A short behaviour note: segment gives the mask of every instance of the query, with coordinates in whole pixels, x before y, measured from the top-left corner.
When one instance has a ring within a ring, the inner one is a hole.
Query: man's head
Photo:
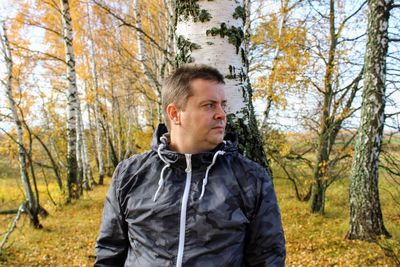
[[[211,67],[204,65],[185,65],[174,72],[165,82],[162,91],[162,102],[164,115],[171,137],[171,144],[172,148],[180,152],[189,153],[196,153],[213,149],[218,143],[222,142],[226,120],[225,113],[223,109],[226,101],[224,90],[224,80],[219,71]]]

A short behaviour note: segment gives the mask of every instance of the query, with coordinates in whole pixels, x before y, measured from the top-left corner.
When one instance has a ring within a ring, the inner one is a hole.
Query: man
[[[105,204],[100,232],[96,246],[97,256],[95,266],[132,266],[143,267],[166,266],[199,266],[203,267],[218,266],[284,266],[285,256],[285,244],[279,210],[270,178],[262,167],[238,153],[234,140],[224,140],[226,117],[224,107],[226,102],[223,77],[216,69],[203,65],[187,65],[178,69],[164,84],[162,94],[163,109],[168,129],[163,125],[159,126],[153,138],[152,150],[121,162],[115,171]]]

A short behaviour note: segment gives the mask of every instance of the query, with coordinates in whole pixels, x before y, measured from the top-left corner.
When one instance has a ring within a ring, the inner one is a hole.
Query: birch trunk
[[[75,64],[73,45],[73,40],[72,21],[70,13],[69,0],[61,0],[61,9],[63,25],[63,36],[66,53],[67,75],[68,82],[67,111],[67,137],[68,141],[67,150],[67,173],[68,195],[68,202],[72,199],[78,199],[80,195],[79,196],[78,172],[77,168],[76,149],[77,127],[76,129],[77,121],[77,110],[78,100],[76,79]]]
[[[251,98],[252,92],[249,82],[247,70],[248,62],[244,45],[244,21],[245,17],[244,1],[219,0],[211,1],[202,0],[196,1],[177,0],[176,5],[176,14],[177,18],[176,31],[177,48],[176,65],[193,62],[210,65],[216,68],[224,75],[226,84],[225,88],[228,102],[228,125],[227,132],[235,129],[239,138],[239,150],[248,157],[258,162],[270,171],[268,165],[254,114]]]
[[[96,63],[93,37],[92,33],[91,20],[91,10],[89,9],[89,5],[87,2],[88,22],[89,35],[90,47],[90,55],[91,67],[93,79],[93,85],[95,96],[94,114],[95,116],[95,126],[96,130],[95,132],[96,142],[97,150],[96,148],[99,174],[99,184],[102,185],[104,181],[104,175],[105,173],[104,168],[103,153],[103,149],[101,129],[101,122],[100,107],[99,92],[97,68]]]
[[[91,147],[93,149],[93,153],[95,156],[95,160],[97,168],[99,166],[98,162],[96,144],[94,135],[92,133],[93,125],[92,127],[91,111],[90,111],[92,108],[90,104],[88,102],[86,105],[86,108],[88,119],[89,133],[88,131],[89,137],[89,139]],[[89,176],[91,185],[97,185],[96,181],[94,179],[93,175],[93,171],[91,167],[90,168],[89,157],[88,159],[89,169],[91,174]],[[87,96],[87,86],[86,81],[84,85],[85,93]],[[89,148],[87,145],[87,153],[89,153]]]
[[[18,220],[19,222],[20,217],[24,210],[24,204],[21,204],[18,210],[17,211],[16,217],[12,223],[4,236],[4,237],[0,243],[0,251],[2,251],[4,246],[9,238],[12,232],[13,232],[17,225]]]
[[[394,1],[374,0],[368,1],[369,12],[368,17],[368,37],[365,58],[365,70],[364,85],[362,95],[361,122],[358,131],[355,147],[355,153],[350,180],[350,229],[347,235],[347,239],[358,239],[371,241],[375,241],[381,235],[390,236],[384,225],[380,204],[378,184],[379,170],[379,157],[382,145],[384,124],[385,94],[386,64],[386,59],[388,48],[388,26],[390,14],[390,8]]]
[[[126,159],[130,157],[133,151],[131,139],[132,138],[133,110],[132,106],[133,104],[133,100],[131,96],[131,94],[128,89],[126,92],[126,102],[127,122],[126,141],[126,143],[124,159]]]
[[[85,130],[84,126],[82,122],[82,114],[81,109],[79,113],[80,115],[80,130],[82,138],[82,152],[83,172],[84,177],[83,184],[85,190],[90,190],[93,184],[94,179],[93,178],[93,174],[92,169],[90,163],[88,150],[86,134],[85,135]]]
[[[165,77],[165,73],[169,73],[170,69],[172,68],[171,59],[174,58],[175,52],[175,47],[174,43],[175,39],[175,33],[174,35],[175,27],[174,23],[175,15],[175,1],[173,0],[164,0],[164,5],[166,9],[167,14],[167,18],[166,22],[167,26],[167,31],[165,32],[166,48],[166,53],[163,53],[162,66],[160,72],[161,77]]]
[[[142,32],[136,31],[137,38],[138,52],[138,57],[140,64],[142,70],[147,80],[155,91],[158,101],[157,100],[158,119],[161,123],[162,115],[161,109],[162,111],[161,102],[158,100],[161,99],[161,81],[159,80],[160,76],[152,72],[148,65],[147,60],[147,54]],[[139,29],[142,29],[142,24],[141,13],[140,7],[139,0],[133,0],[133,7],[136,27]]]
[[[115,168],[118,164],[119,160],[118,155],[118,150],[117,152],[118,146],[118,141],[116,131],[116,119],[117,121],[116,115],[117,117],[116,111],[116,107],[114,86],[112,82],[110,87],[112,103],[111,104],[111,122],[109,125],[106,121],[105,125],[107,130],[107,134],[106,137],[109,143],[111,149],[112,157],[113,168]],[[114,143],[117,142],[117,144]]]
[[[1,39],[2,50],[6,66],[6,70],[7,78],[6,82],[1,81],[5,86],[6,90],[6,94],[8,102],[16,128],[18,145],[18,156],[20,168],[21,180],[23,185],[25,196],[27,203],[26,208],[30,217],[31,223],[34,227],[39,228],[41,227],[38,216],[39,210],[39,204],[33,192],[27,169],[26,158],[27,157],[25,149],[23,145],[23,132],[22,123],[17,112],[17,106],[14,100],[12,92],[13,82],[13,61],[10,47],[7,35],[7,31],[4,23],[2,24]]]
[[[77,136],[76,149],[77,169],[78,173],[77,178],[78,176],[78,186],[79,194],[82,194],[82,183],[85,178],[84,179],[85,172],[85,168],[83,163],[82,150],[82,134],[80,130],[81,123],[80,106],[80,101],[78,101],[77,110],[77,115],[76,136]]]
[[[87,191],[90,190],[90,185],[89,176],[92,175],[91,168],[89,162],[89,157],[87,151],[87,145],[85,131],[82,120],[82,116],[81,105],[79,99],[78,100],[78,122],[77,127],[79,139],[78,143],[80,148],[78,151],[80,151],[81,173],[82,180],[79,180],[80,184],[81,192],[83,188]]]

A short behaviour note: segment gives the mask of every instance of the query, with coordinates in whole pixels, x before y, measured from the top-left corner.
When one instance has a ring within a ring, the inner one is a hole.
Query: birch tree
[[[63,37],[65,48],[65,53],[67,68],[68,91],[67,102],[67,135],[68,139],[67,156],[67,173],[68,195],[69,200],[74,199],[78,199],[80,194],[79,189],[76,147],[77,137],[77,122],[78,100],[78,95],[76,79],[75,63],[73,43],[72,19],[70,13],[69,0],[61,0],[61,12],[63,24]]]
[[[89,8],[89,4],[87,4],[88,22],[88,34],[90,45],[90,54],[91,68],[93,80],[93,87],[95,95],[94,111],[95,123],[95,127],[96,131],[95,132],[96,142],[97,150],[96,148],[99,175],[99,179],[98,181],[101,186],[104,180],[104,176],[105,172],[104,171],[103,150],[101,124],[102,124],[100,112],[99,86],[98,78],[98,74],[95,53],[93,36],[92,29],[91,16],[91,12]]]
[[[228,103],[228,132],[234,128],[238,132],[239,142],[239,149],[248,157],[258,162],[269,169],[256,122],[251,98],[252,94],[247,73],[248,65],[244,43],[245,6],[243,0],[237,1],[224,0],[208,1],[203,0],[193,1],[176,0],[176,42],[177,46],[176,55],[176,65],[193,62],[210,65],[216,68],[224,75],[226,84],[225,86]]]
[[[6,27],[4,22],[2,23],[1,34],[1,51],[3,55],[6,66],[6,81],[1,81],[3,85],[6,89],[6,94],[9,105],[14,123],[16,128],[17,135],[18,157],[19,161],[21,178],[24,190],[26,202],[24,209],[28,212],[32,225],[37,228],[41,228],[38,215],[39,213],[39,204],[33,192],[31,184],[28,173],[28,167],[26,163],[26,151],[23,145],[23,131],[21,119],[19,117],[17,109],[17,105],[13,97],[13,81],[16,77],[13,77],[13,60],[10,45],[8,40]]]
[[[350,180],[350,189],[349,193],[350,209],[350,229],[347,235],[347,239],[359,239],[363,240],[374,241],[381,235],[390,236],[384,225],[379,196],[378,182],[379,174],[379,158],[382,146],[384,124],[385,98],[386,64],[386,59],[388,48],[388,31],[390,12],[393,2],[393,0],[386,1],[382,0],[368,0],[368,7],[369,11],[368,18],[368,37],[365,56],[365,75],[362,96],[361,120],[357,135],[355,146],[355,153]]]
[[[161,83],[160,79],[163,78],[158,75],[154,75],[151,71],[147,63],[147,53],[145,48],[145,44],[142,32],[138,31],[136,33],[137,37],[138,55],[138,59],[140,63],[141,68],[146,78],[152,87],[155,91],[157,95],[158,101],[157,100],[158,116],[159,120],[162,118],[161,113],[161,101],[160,103],[161,95]],[[143,29],[142,24],[140,5],[139,0],[133,0],[133,8],[135,19],[135,24],[138,29]]]

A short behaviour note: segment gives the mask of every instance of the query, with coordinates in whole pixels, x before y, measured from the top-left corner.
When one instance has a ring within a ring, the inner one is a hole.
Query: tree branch
[[[62,59],[54,55],[44,52],[35,50],[31,50],[31,49],[24,47],[16,45],[18,44],[13,43],[14,47],[17,48],[30,52],[46,56],[53,59],[63,63],[66,64],[65,60]],[[41,59],[43,60],[47,60],[49,59],[43,58]]]
[[[25,209],[25,203],[22,203],[19,208],[16,216],[14,220],[11,224],[3,239],[0,244],[0,251],[3,248],[9,237],[16,227],[18,221],[22,213]]]
[[[102,0],[92,0],[94,4],[95,4],[101,8],[116,19],[120,21],[123,24],[120,26],[127,26],[133,28],[137,31],[141,33],[159,50],[166,55],[169,56],[171,55],[168,51],[160,46],[153,38],[140,28],[139,28],[132,24],[128,22],[123,18],[110,9],[112,8],[105,5]]]

